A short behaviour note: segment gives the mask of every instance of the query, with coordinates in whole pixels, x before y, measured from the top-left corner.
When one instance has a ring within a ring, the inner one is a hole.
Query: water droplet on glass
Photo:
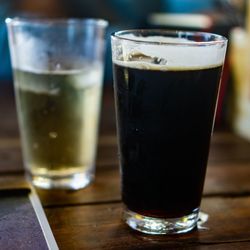
[[[57,138],[58,134],[55,132],[50,132],[49,135],[50,138],[55,139]]]
[[[61,65],[62,64],[58,63],[56,65],[56,70],[60,70],[61,69]]]

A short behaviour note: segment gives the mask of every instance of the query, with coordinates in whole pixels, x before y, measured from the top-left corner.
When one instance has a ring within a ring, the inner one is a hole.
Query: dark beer
[[[116,103],[120,158],[122,181],[122,199],[128,209],[142,215],[161,218],[175,218],[190,214],[200,206],[208,156],[210,140],[212,130],[222,65],[199,68],[176,68],[170,69],[158,67],[145,69],[138,67],[114,64],[114,82]]]

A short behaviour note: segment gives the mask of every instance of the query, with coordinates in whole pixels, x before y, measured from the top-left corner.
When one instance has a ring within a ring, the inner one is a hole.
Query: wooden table
[[[204,224],[203,228],[184,235],[172,236],[149,236],[130,230],[121,220],[122,205],[120,196],[115,127],[112,88],[106,88],[103,100],[102,118],[98,150],[96,179],[94,183],[85,189],[77,191],[50,191],[38,190],[38,192],[53,232],[60,249],[181,249],[250,249],[250,143],[229,132],[215,132],[212,142],[201,210],[210,215],[208,221]],[[0,84],[0,185],[9,181],[20,181],[23,176],[22,162],[19,137],[17,125],[13,93],[11,85]]]

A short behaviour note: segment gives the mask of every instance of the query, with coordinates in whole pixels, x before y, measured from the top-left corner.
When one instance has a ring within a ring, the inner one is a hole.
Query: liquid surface
[[[114,64],[114,83],[118,125],[120,160],[122,180],[122,199],[129,210],[146,216],[174,218],[190,214],[200,205],[206,169],[210,140],[213,124],[221,71],[221,66],[199,69],[162,70],[133,68],[122,65]]]
[[[94,165],[100,102],[102,73],[101,69],[92,67],[94,68],[82,71],[48,72],[31,72],[15,70],[15,81],[19,122],[22,139],[25,164],[26,168],[34,175],[57,176],[65,176],[82,172]]]

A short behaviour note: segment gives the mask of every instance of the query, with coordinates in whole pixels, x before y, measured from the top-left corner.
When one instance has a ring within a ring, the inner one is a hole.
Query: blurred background
[[[123,29],[136,28],[159,28],[204,31],[213,32],[226,36],[229,40],[229,48],[224,69],[216,119],[216,129],[233,129],[238,133],[245,137],[250,138],[250,77],[248,73],[248,67],[250,67],[250,60],[248,60],[249,47],[248,36],[249,25],[248,18],[249,0],[205,0],[207,1],[196,0],[86,0],[0,0],[0,84],[5,83],[12,84],[12,74],[10,64],[10,60],[5,23],[5,18],[17,16],[22,17],[35,17],[66,18],[70,17],[79,18],[84,18],[88,17],[105,19],[109,21],[109,27],[107,31],[107,46],[104,83],[107,86],[112,84],[112,71],[110,41],[110,34],[115,31]]]

